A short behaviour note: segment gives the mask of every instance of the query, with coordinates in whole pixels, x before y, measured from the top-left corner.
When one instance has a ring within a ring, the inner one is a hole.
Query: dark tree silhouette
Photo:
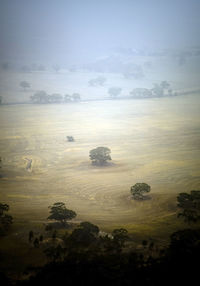
[[[192,190],[190,194],[186,193],[180,193],[177,198],[178,203],[178,207],[182,209],[182,213],[181,211],[178,215],[178,217],[183,217],[185,222],[189,223],[194,222],[196,222],[200,220],[200,190]]]
[[[89,154],[91,161],[92,159],[92,163],[98,165],[105,165],[107,161],[112,160],[110,155],[111,151],[109,148],[105,147],[98,147],[94,149],[93,148],[90,152],[90,156]]]
[[[76,217],[76,213],[72,210],[67,209],[64,203],[62,202],[56,202],[58,203],[54,203],[53,206],[49,206],[50,212],[50,216],[47,218],[50,220],[55,220],[61,222],[61,224],[65,226],[68,219],[69,220],[70,220]]]
[[[65,241],[66,245],[70,246],[70,248],[72,248],[76,249],[77,247],[79,248],[83,248],[88,247],[96,241],[98,237],[99,230],[98,226],[91,224],[93,223],[87,222],[82,222],[77,228],[73,230],[73,231],[69,237],[67,237]]]
[[[149,193],[151,189],[151,188],[148,184],[144,183],[137,183],[133,186],[132,186],[130,191],[132,195],[135,200],[144,200],[145,198],[144,194]]]
[[[113,239],[114,241],[117,245],[118,250],[122,251],[121,250],[124,246],[125,242],[127,241],[129,237],[128,236],[128,231],[126,229],[122,228],[120,229],[114,229],[112,233]]]
[[[3,234],[4,235],[8,229],[11,224],[12,224],[13,220],[12,216],[4,213],[9,211],[9,206],[8,204],[4,204],[0,203],[0,234]]]
[[[33,231],[30,231],[29,234],[29,242],[32,242],[32,240],[34,236],[34,235]]]

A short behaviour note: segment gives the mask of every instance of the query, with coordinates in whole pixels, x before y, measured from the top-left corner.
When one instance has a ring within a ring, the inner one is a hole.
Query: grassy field
[[[14,218],[14,223],[7,238],[1,238],[0,252],[3,258],[1,266],[16,277],[20,271],[30,264],[35,265],[42,264],[44,260],[41,250],[34,251],[28,244],[28,232],[32,229],[37,233],[44,232],[44,224],[48,215],[48,206],[58,201],[64,201],[67,207],[76,211],[78,215],[74,221],[78,223],[86,220],[98,225],[103,231],[111,232],[114,228],[125,227],[136,242],[152,237],[163,245],[167,243],[170,234],[178,229],[187,227],[177,216],[176,197],[179,192],[188,192],[193,189],[199,189],[200,183],[200,120],[199,116],[200,100],[199,96],[192,95],[179,97],[143,100],[125,100],[86,102],[74,104],[46,105],[8,105],[0,106],[0,123],[1,135],[0,144],[2,163],[0,186],[0,201],[10,205],[10,212]],[[105,146],[111,149],[112,163],[105,167],[98,167],[92,166],[89,157],[89,150],[99,146]],[[151,194],[151,200],[141,202],[132,200],[130,196],[130,187],[138,182],[146,182],[152,187]],[[33,159],[31,171],[26,170],[27,162],[25,158]],[[67,142],[66,138],[69,134],[75,137],[75,142]]]
[[[199,187],[199,122],[199,107],[200,99],[196,96],[190,97],[186,97],[144,100],[95,102],[63,105],[37,105],[1,106],[1,156],[3,160],[3,177],[1,181],[1,200],[9,203],[15,216],[23,218],[45,219],[48,211],[47,206],[56,201],[63,201],[79,214],[78,220],[91,219],[97,223],[103,225],[113,223],[135,223],[144,222],[176,211],[176,202],[170,198],[175,198],[177,193],[181,191],[188,191]],[[99,146],[108,146],[112,152],[112,165],[103,168],[93,167],[89,160],[89,150]],[[137,182],[143,181],[152,186],[152,201],[136,202],[130,199],[130,187]],[[31,172],[26,171],[26,157],[33,160]],[[75,137],[75,142],[67,142],[66,138],[67,134]]]
[[[85,102],[76,104],[54,105],[8,105],[0,106],[0,127],[1,131],[0,146],[2,160],[0,201],[10,205],[10,212],[14,218],[14,222],[10,235],[2,240],[0,250],[5,252],[9,249],[16,249],[16,255],[23,256],[15,245],[27,244],[28,230],[40,228],[45,223],[48,215],[48,206],[58,201],[64,201],[67,207],[76,211],[78,215],[74,222],[89,221],[98,225],[103,231],[110,231],[118,227],[125,227],[136,240],[152,237],[165,241],[172,232],[185,226],[183,222],[177,218],[176,196],[180,192],[187,192],[200,187],[200,119],[199,115],[200,97],[195,95],[170,98],[140,100]],[[89,150],[99,146],[105,146],[111,148],[112,164],[105,167],[98,167],[92,166],[89,157]],[[130,187],[138,182],[146,182],[152,187],[151,194],[151,200],[141,202],[132,200],[130,196]],[[33,160],[31,172],[26,171],[26,157]],[[73,135],[76,142],[67,142],[66,135]],[[27,245],[25,258],[29,248]],[[24,264],[28,264],[26,257]]]

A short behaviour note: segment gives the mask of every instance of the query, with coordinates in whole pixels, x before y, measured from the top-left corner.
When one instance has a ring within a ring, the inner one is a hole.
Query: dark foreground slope
[[[16,282],[17,285],[29,286],[42,284],[43,285],[54,285],[58,284],[67,285],[128,285],[172,285],[172,283],[176,285],[193,285],[198,278],[200,247],[200,229],[194,230],[186,229],[172,234],[170,245],[166,250],[161,252],[159,257],[153,258],[150,254],[146,257],[133,251],[126,253],[114,249],[105,253],[97,252],[93,249],[84,249],[77,251],[73,250],[68,252],[63,261],[53,261],[40,269],[35,269],[36,275],[31,277],[28,281]],[[2,281],[1,285],[9,285],[5,277],[1,276]]]

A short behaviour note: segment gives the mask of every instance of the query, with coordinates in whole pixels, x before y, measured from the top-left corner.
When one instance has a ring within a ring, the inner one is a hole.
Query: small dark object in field
[[[32,240],[34,236],[34,235],[33,231],[30,231],[29,234],[29,242],[32,242]]]
[[[66,136],[66,137],[69,143],[70,142],[74,142],[75,140],[73,136]]]
[[[28,162],[26,168],[26,170],[31,171],[32,163],[32,159],[25,158],[25,160],[29,161]]]
[[[39,246],[39,239],[37,238],[36,237],[33,243],[35,248],[38,248]]]

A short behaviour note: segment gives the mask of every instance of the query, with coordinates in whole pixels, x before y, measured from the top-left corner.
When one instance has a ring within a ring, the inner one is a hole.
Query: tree
[[[199,256],[198,252],[200,251],[200,229],[183,229],[185,230],[180,230],[176,232],[173,233],[170,237],[170,244],[169,248],[170,250],[170,254],[176,258],[176,259],[184,254],[184,256],[187,255],[193,256],[196,252],[199,260]]]
[[[112,160],[110,155],[111,151],[109,148],[105,147],[98,147],[94,149],[93,148],[90,152],[90,156],[89,154],[91,161],[92,159],[92,163],[98,165],[104,165],[108,162],[106,161]]]
[[[77,228],[73,230],[73,231],[69,237],[67,237],[65,241],[66,245],[70,245],[70,248],[85,247],[91,246],[91,244],[95,242],[97,240],[98,236],[99,230],[98,226],[91,224],[93,223],[87,222],[82,222]]]
[[[123,248],[125,243],[128,239],[128,231],[126,229],[122,228],[120,229],[114,229],[112,233],[113,238],[116,243],[120,249]]]
[[[131,97],[136,98],[150,98],[152,97],[152,93],[150,89],[144,88],[137,88],[133,89],[130,93]]]
[[[70,142],[74,142],[75,140],[73,136],[66,136],[66,137],[69,143]]]
[[[6,232],[11,224],[12,224],[13,220],[12,216],[6,214],[4,213],[9,211],[9,205],[0,203],[0,234],[5,234],[5,230]]]
[[[177,198],[178,203],[177,206],[182,209],[182,213],[181,211],[178,215],[178,217],[183,217],[185,222],[189,223],[192,222],[196,222],[200,220],[200,190],[193,190],[189,193],[191,194],[185,193],[180,193]]]
[[[34,236],[34,235],[33,231],[30,231],[29,234],[29,242],[32,242],[32,240]]]
[[[55,229],[52,234],[52,240],[54,240],[55,242],[57,235],[57,231]]]
[[[170,85],[167,81],[162,81],[160,84],[160,85],[163,89],[167,89],[171,86]]]
[[[61,260],[63,253],[64,252],[60,244],[59,244],[55,247],[56,246],[51,246],[45,249],[44,252],[48,259],[53,261],[53,262]]]
[[[37,103],[41,104],[42,102],[42,104],[50,102],[49,101],[49,97],[45,91],[39,91],[37,92],[32,96],[30,98],[33,103]]]
[[[67,209],[65,205],[65,203],[61,202],[56,202],[58,203],[54,203],[53,206],[49,206],[50,211],[50,215],[47,219],[51,220],[55,220],[61,222],[61,223],[64,227],[66,225],[66,221],[75,218],[77,214],[72,210]]]
[[[162,86],[158,84],[154,84],[154,86],[151,91],[152,91],[152,93],[154,97],[162,97],[164,94],[164,90]]]
[[[121,93],[122,89],[118,87],[111,87],[110,89],[109,87],[108,93],[109,93],[111,98],[115,98]]]
[[[73,93],[71,97],[74,102],[76,102],[80,101],[81,97],[80,99],[80,94],[78,93]]]
[[[71,102],[72,100],[71,96],[67,94],[64,96],[64,101],[67,102]]]
[[[144,194],[149,193],[151,189],[151,188],[148,184],[144,183],[137,183],[133,186],[132,186],[130,191],[132,195],[135,200],[144,200],[145,198]]]
[[[84,229],[91,233],[95,235],[98,235],[99,231],[99,227],[89,222],[81,222],[80,224],[80,228]]]
[[[91,86],[103,86],[106,81],[106,78],[102,76],[99,76],[99,77],[92,79],[87,83]]]
[[[35,248],[38,248],[39,246],[39,239],[37,238],[36,237],[33,243]]]
[[[21,86],[24,90],[25,92],[29,87],[30,89],[30,84],[26,81],[21,81],[20,84],[20,88]]]
[[[49,94],[48,101],[50,103],[60,103],[64,100],[63,99],[62,95],[55,93],[50,95]]]

